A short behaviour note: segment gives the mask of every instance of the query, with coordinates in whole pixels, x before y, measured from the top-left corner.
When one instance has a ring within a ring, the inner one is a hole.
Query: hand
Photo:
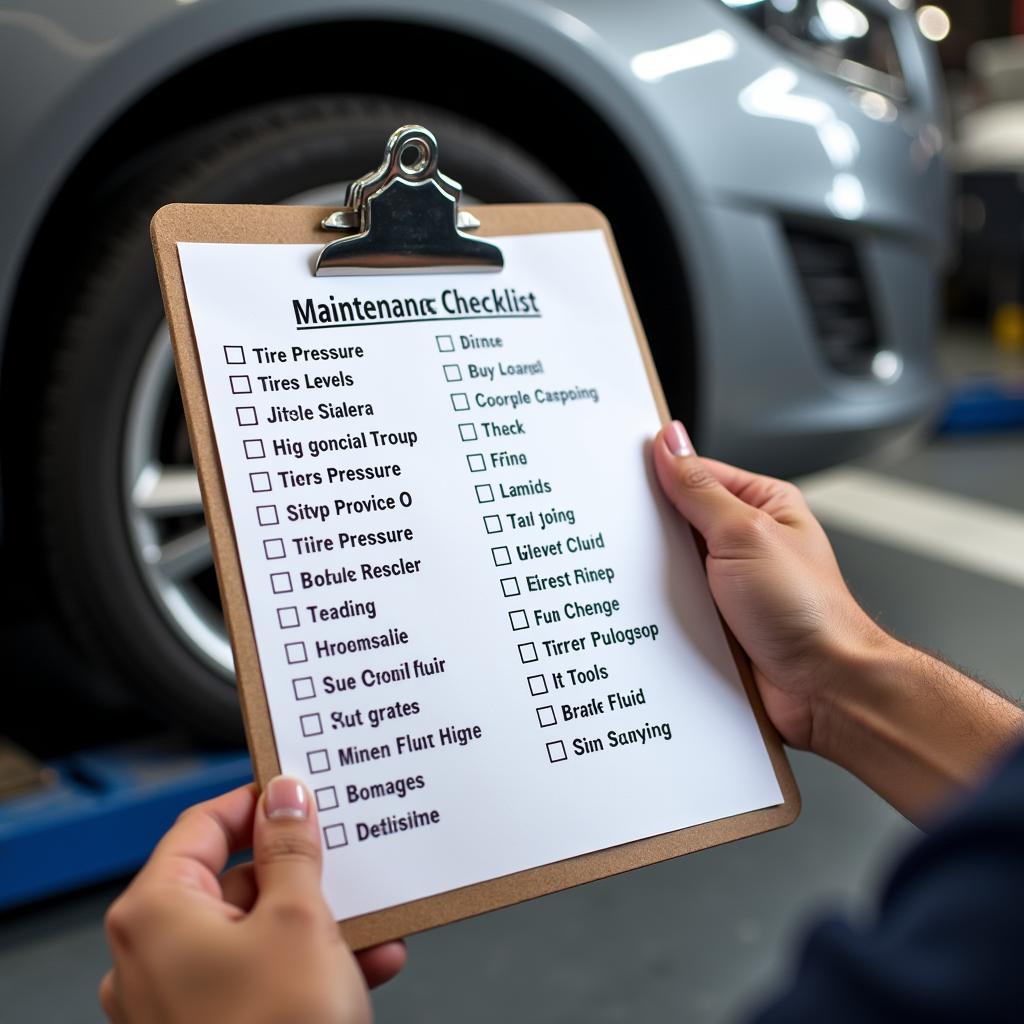
[[[1018,707],[942,661],[892,638],[864,613],[847,589],[827,538],[794,485],[696,456],[681,424],[664,427],[653,445],[657,477],[674,505],[706,539],[708,582],[720,611],[752,661],[755,680],[767,713],[782,737],[793,746],[814,751],[848,769],[912,820],[924,825],[957,794],[975,785],[1007,750],[1024,739],[1024,714]]]
[[[145,866],[107,914],[106,926],[115,966],[100,983],[100,1003],[113,1024],[264,1024],[290,1022],[305,1024],[362,1024],[372,1017],[367,987],[391,978],[405,963],[404,945],[389,943],[354,956],[344,942],[320,891],[321,848],[316,817],[307,789],[295,779],[279,777],[271,781],[261,799],[251,785],[188,809],[161,841]],[[248,847],[252,843],[254,860],[220,875],[230,854]]]
[[[790,745],[803,749],[814,748],[816,719],[844,682],[849,667],[861,651],[886,647],[894,642],[861,609],[846,587],[828,539],[795,485],[696,456],[683,427],[674,422],[662,430],[654,443],[654,459],[659,482],[676,508],[703,535],[708,551],[706,566],[710,588],[721,613],[753,663],[754,676],[766,710],[777,730]]]

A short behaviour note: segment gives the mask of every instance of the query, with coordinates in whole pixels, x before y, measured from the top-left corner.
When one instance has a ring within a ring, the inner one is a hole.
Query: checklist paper
[[[315,278],[311,273],[318,245],[178,243],[178,250],[281,769],[304,778],[316,796],[325,855],[324,890],[337,918],[343,919],[636,840],[782,803],[784,799],[714,609],[692,535],[657,490],[647,448],[660,420],[611,256],[600,230],[496,238],[506,257],[502,273]]]

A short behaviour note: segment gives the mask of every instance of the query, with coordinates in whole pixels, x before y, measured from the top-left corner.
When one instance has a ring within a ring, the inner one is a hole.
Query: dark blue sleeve
[[[838,920],[821,923],[808,937],[790,988],[753,1020],[758,1024],[899,1022],[905,1024],[1024,1022],[1024,751],[1023,747],[974,795],[907,855],[889,882],[874,923],[860,929]]]

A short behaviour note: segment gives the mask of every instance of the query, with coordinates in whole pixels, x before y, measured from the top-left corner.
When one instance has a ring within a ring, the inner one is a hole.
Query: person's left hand
[[[143,869],[107,912],[106,927],[115,965],[100,984],[100,1003],[113,1024],[264,1024],[296,1021],[305,1024],[366,1024],[372,1017],[367,988],[390,979],[405,965],[405,945],[396,941],[353,955],[342,938],[320,891],[321,851],[316,815],[307,789],[297,780],[278,776],[259,798],[254,786],[243,787],[187,810],[161,841]],[[252,843],[254,861],[221,873],[230,855]]]

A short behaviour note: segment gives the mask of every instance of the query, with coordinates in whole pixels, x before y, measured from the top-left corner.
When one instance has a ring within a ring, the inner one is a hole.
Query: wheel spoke
[[[132,501],[138,510],[154,517],[163,517],[202,513],[201,495],[196,470],[192,467],[149,465],[140,473],[132,490]]]
[[[212,550],[207,529],[203,526],[195,529],[160,546],[152,549],[152,564],[170,579],[180,581],[193,577],[212,564]]]

